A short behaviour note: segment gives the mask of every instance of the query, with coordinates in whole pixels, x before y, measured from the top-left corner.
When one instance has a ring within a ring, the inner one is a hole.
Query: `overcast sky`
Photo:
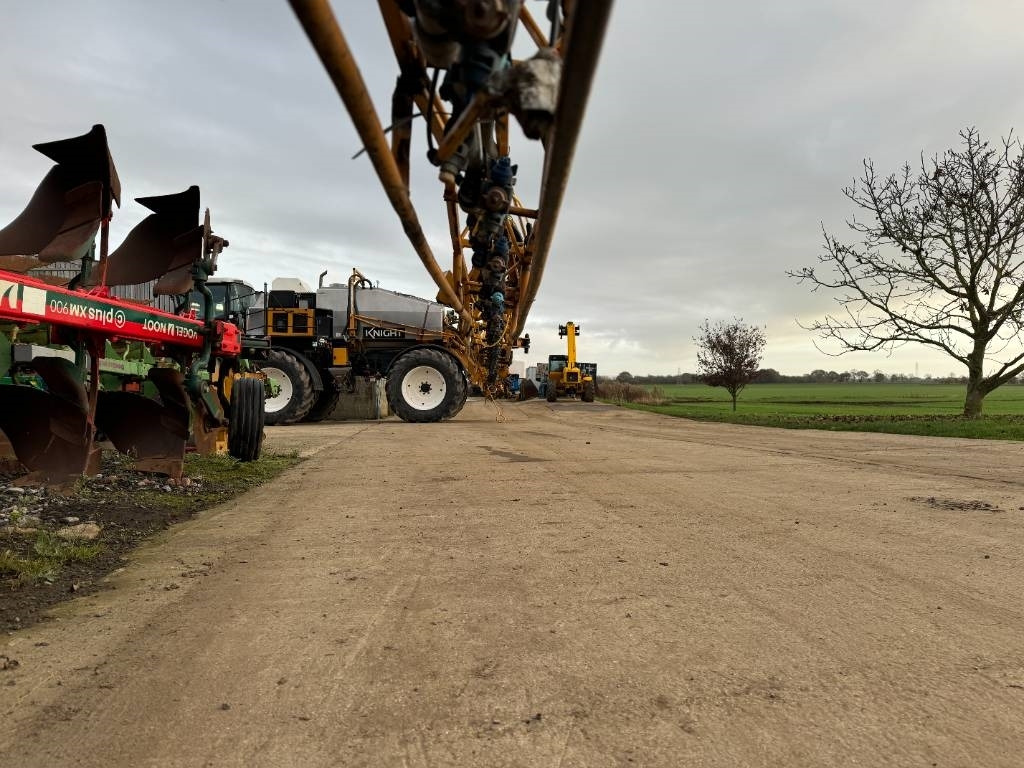
[[[823,316],[831,300],[793,283],[784,271],[813,263],[821,248],[821,224],[838,231],[852,210],[840,192],[870,155],[885,171],[957,144],[957,131],[972,124],[993,140],[1019,126],[1024,95],[1016,86],[1024,66],[1024,5],[1010,0],[781,0],[733,3],[618,0],[612,19],[545,277],[528,324],[534,361],[561,350],[556,326],[569,319],[581,324],[580,357],[597,362],[602,373],[672,373],[695,369],[693,337],[701,320],[737,317],[767,327],[765,366],[796,374],[816,368],[961,373],[954,361],[912,347],[887,355],[824,356],[797,323]],[[220,273],[259,284],[278,276],[297,276],[313,284],[322,268],[342,282],[354,266],[386,287],[432,297],[433,285],[410,248],[365,156],[351,161],[360,144],[345,112],[287,3],[268,0],[178,0],[174,3],[131,0],[0,0],[0,169],[0,225],[15,218],[50,165],[30,144],[83,133],[96,122],[105,123],[125,195],[111,232],[114,245],[146,213],[132,198],[200,186],[217,230],[230,239]],[[334,7],[386,123],[396,70],[374,1],[335,0]],[[436,173],[425,161],[422,125],[414,133],[413,198],[439,261],[451,252]],[[520,165],[518,190],[526,205],[537,204],[539,173],[536,149],[514,138],[512,156]]]

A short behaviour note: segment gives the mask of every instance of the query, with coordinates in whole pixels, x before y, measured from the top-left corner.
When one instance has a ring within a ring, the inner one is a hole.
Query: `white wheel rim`
[[[436,368],[429,366],[418,366],[407,372],[401,381],[401,390],[404,401],[411,407],[420,411],[429,411],[441,405],[444,400],[447,391],[444,376]]]
[[[276,413],[286,407],[292,398],[294,390],[291,380],[281,369],[275,367],[261,366],[262,371],[270,381],[280,387],[278,394],[273,397],[267,397],[265,401],[265,412],[269,414]]]

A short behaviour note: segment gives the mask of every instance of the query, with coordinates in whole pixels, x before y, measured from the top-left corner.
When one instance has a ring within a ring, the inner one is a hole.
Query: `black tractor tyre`
[[[273,349],[268,352],[267,360],[259,366],[264,374],[281,385],[282,389],[276,397],[267,399],[265,421],[266,425],[285,425],[295,423],[304,419],[313,407],[317,395],[310,376],[303,363],[287,350]]]
[[[332,376],[329,376],[330,381],[325,381],[323,390],[316,399],[312,407],[302,421],[310,423],[322,421],[329,416],[336,408],[341,395],[341,389],[334,380]]]
[[[464,376],[456,360],[447,353],[431,348],[418,348],[405,353],[396,360],[389,371],[385,388],[390,411],[406,422],[435,422],[450,418],[457,414],[468,395]]]
[[[556,402],[557,398],[557,388],[553,384],[549,382],[547,386],[546,394],[546,398],[547,402],[551,403]]]
[[[228,432],[228,447],[230,455],[241,461],[256,461],[260,455],[264,436],[265,396],[264,382],[260,379],[247,377],[237,379],[232,385]]]
[[[582,389],[581,398],[582,402],[592,403],[595,398],[595,390],[593,382],[585,382]]]

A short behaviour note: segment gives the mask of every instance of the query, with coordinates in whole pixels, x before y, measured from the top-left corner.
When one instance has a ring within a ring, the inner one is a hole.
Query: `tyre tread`
[[[236,380],[233,385],[228,432],[228,443],[230,455],[242,461],[256,461],[261,454],[264,432],[265,406],[265,392],[263,380],[251,377],[244,377]]]

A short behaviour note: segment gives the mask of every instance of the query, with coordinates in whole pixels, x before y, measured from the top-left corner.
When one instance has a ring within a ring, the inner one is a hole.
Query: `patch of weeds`
[[[8,549],[0,553],[0,575],[11,577],[15,586],[23,586],[40,582],[52,582],[57,579],[63,566],[69,563],[83,563],[91,561],[99,555],[102,550],[102,544],[66,541],[46,531],[40,531],[29,549],[20,554]]]
[[[204,508],[215,505],[246,491],[266,483],[302,460],[296,451],[285,454],[266,454],[257,461],[241,462],[229,456],[223,455],[204,456],[192,455],[186,456],[185,474],[198,484],[201,490],[192,498],[201,502],[197,507]]]
[[[302,460],[296,452],[277,454],[266,454],[255,462],[242,462],[226,455],[201,456],[197,454],[186,455],[185,474],[195,479],[201,479],[224,490],[236,493],[262,484],[272,479],[285,470]]]
[[[42,559],[49,560],[61,565],[70,562],[86,562],[96,557],[102,549],[102,545],[95,543],[88,543],[64,540],[46,531],[40,531],[37,535],[33,548],[35,555]]]
[[[24,517],[26,517],[29,513],[28,508],[20,505],[14,505],[7,510],[7,514],[11,524],[16,526],[20,525]]]
[[[7,577],[13,586],[23,586],[40,582],[51,582],[57,578],[59,567],[45,560],[31,557],[21,557],[10,550],[0,551],[0,575]]]
[[[661,388],[657,386],[647,387],[626,382],[610,381],[602,381],[599,387],[598,396],[601,401],[619,405],[633,403],[648,405],[661,405],[668,402]]]

